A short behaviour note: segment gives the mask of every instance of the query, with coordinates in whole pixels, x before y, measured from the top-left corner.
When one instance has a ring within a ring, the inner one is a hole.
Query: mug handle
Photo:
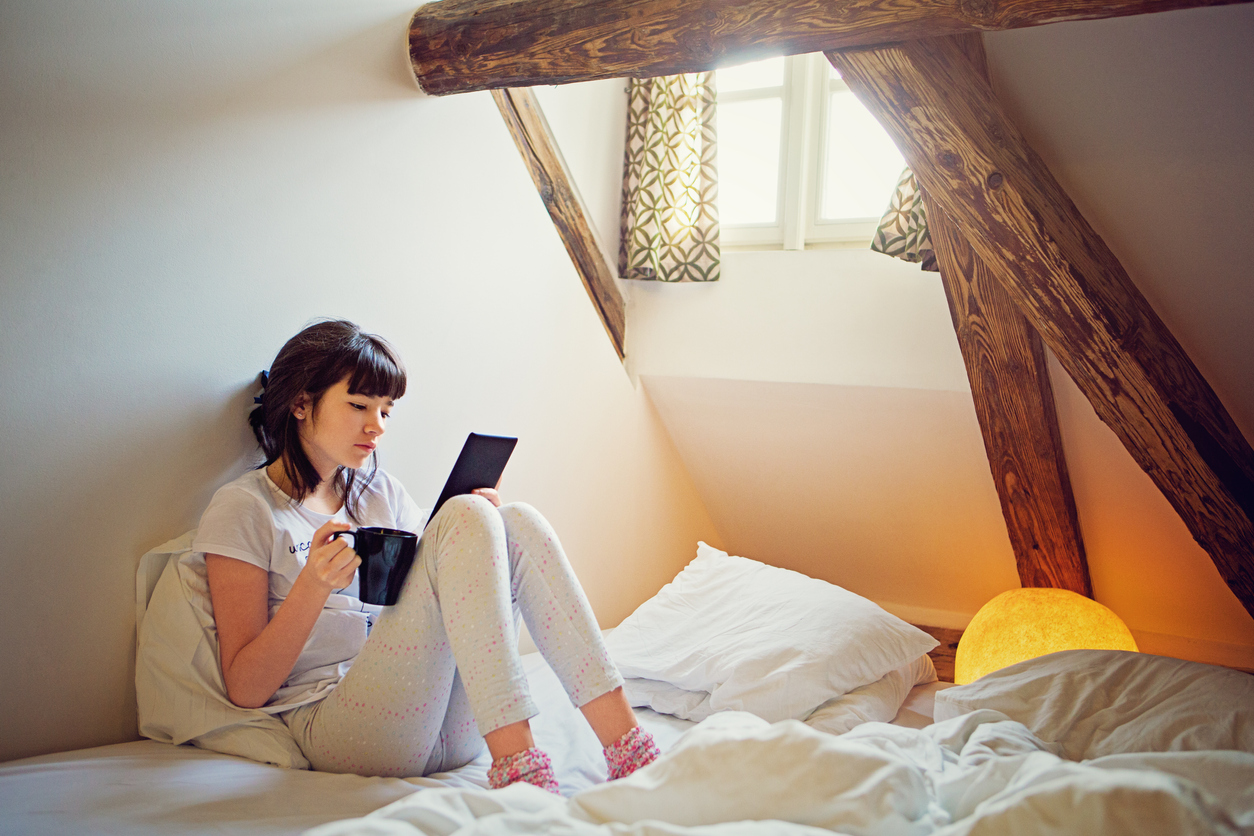
[[[356,547],[356,534],[359,533],[355,530],[351,530],[347,531],[338,531],[333,533],[330,539],[334,540],[342,536],[353,536],[353,546],[354,552]]]

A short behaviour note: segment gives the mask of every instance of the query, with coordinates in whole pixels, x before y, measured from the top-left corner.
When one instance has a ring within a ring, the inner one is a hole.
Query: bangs
[[[349,394],[361,394],[373,397],[386,397],[396,400],[402,397],[406,390],[406,373],[398,358],[387,344],[378,338],[362,334],[361,343],[356,352],[356,362],[349,375],[348,390]]]

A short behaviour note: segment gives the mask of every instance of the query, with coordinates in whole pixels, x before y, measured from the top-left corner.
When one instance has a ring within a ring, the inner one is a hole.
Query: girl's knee
[[[500,507],[499,511],[504,516],[514,516],[542,518],[538,511],[532,506],[524,502],[511,502]]]
[[[495,540],[499,538],[504,543],[505,534],[502,519],[495,506],[487,499],[477,495],[458,495],[447,500],[432,520],[431,524],[423,536],[424,540],[441,551],[448,538],[458,531]]]
[[[514,540],[533,532],[551,537],[553,530],[543,515],[526,503],[511,503],[500,507],[500,517],[504,522],[510,540]]]

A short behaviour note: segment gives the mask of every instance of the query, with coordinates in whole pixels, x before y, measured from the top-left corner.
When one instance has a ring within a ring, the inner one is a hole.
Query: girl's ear
[[[312,399],[308,392],[300,394],[292,404],[292,414],[299,420],[305,419],[311,411]]]

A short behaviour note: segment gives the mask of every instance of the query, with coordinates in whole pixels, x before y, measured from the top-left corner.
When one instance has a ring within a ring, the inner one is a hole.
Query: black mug
[[[403,585],[415,557],[419,537],[415,534],[407,531],[380,527],[362,527],[354,531],[335,532],[332,539],[342,536],[354,536],[353,548],[362,561],[357,571],[359,582],[359,599],[365,603],[390,606],[397,603]]]

